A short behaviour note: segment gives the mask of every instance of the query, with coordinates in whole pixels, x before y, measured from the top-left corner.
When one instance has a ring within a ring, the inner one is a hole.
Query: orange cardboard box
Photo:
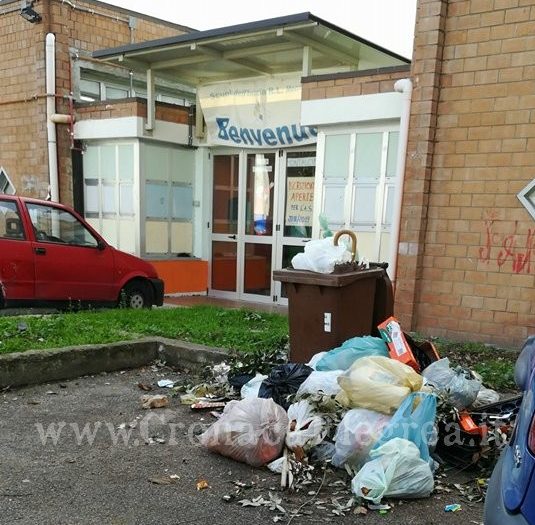
[[[410,366],[417,372],[420,373],[420,367],[402,331],[398,320],[394,317],[390,317],[382,323],[378,325],[378,329],[381,336],[388,346],[390,357]]]

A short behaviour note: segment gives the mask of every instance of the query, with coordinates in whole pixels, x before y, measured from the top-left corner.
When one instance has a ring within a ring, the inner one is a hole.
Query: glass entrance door
[[[264,302],[273,302],[273,285],[271,276],[273,268],[276,196],[275,180],[277,156],[275,152],[261,153],[240,152],[235,154],[215,154],[213,158],[213,173],[210,293],[215,296]]]
[[[277,169],[275,153],[248,153],[246,157],[245,220],[243,242],[243,255],[242,290],[244,298],[264,301],[272,301],[272,268],[274,240],[275,177]]]
[[[304,251],[305,243],[311,239],[312,233],[314,190],[316,156],[315,151],[286,151],[281,158],[281,170],[280,179],[283,186],[280,190],[278,211],[279,225],[276,268],[285,268],[290,267],[292,258],[297,254]],[[278,304],[287,304],[287,296],[284,283],[276,283],[275,292]]]
[[[215,155],[213,162],[212,223],[211,250],[211,289],[219,295],[234,297],[237,291],[238,247],[239,197],[239,155]]]

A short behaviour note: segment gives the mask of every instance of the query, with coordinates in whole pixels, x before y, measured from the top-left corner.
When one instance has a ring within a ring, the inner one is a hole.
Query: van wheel
[[[124,286],[121,292],[119,304],[125,307],[134,309],[151,308],[152,306],[152,293],[149,284],[143,281],[133,281]]]

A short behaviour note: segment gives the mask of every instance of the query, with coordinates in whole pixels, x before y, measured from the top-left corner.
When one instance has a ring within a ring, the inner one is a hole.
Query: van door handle
[[[228,237],[229,239],[233,239],[236,240],[236,235],[229,235]]]
[[[37,255],[46,255],[46,249],[42,247],[38,247],[34,250]]]

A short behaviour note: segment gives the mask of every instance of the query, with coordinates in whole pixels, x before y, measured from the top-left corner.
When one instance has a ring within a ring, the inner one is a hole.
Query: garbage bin
[[[289,306],[290,350],[290,362],[307,362],[315,353],[340,346],[343,342],[352,337],[372,334],[374,330],[374,316],[375,298],[378,280],[384,279],[385,271],[382,267],[373,268],[342,273],[322,274],[304,270],[285,269],[273,271],[273,279],[286,284]]]

